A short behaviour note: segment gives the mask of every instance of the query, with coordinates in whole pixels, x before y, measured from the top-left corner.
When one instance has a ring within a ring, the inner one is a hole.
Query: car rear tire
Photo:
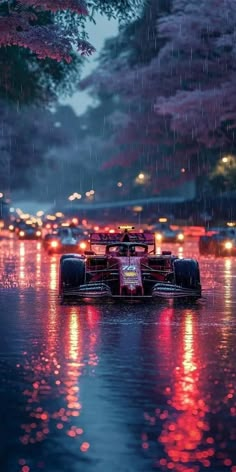
[[[190,289],[197,290],[199,294],[198,294],[196,298],[199,298],[201,295],[200,272],[198,262],[192,259],[176,259],[174,262],[174,269],[175,283],[179,286]]]
[[[69,257],[67,258],[63,258],[60,265],[60,292],[63,296],[63,288],[78,288],[85,283],[85,264],[84,260],[82,260],[76,257]]]

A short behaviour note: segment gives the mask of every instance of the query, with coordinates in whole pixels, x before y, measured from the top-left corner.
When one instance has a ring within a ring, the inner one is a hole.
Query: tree
[[[106,166],[132,166],[141,162],[148,166],[155,177],[152,191],[157,191],[164,186],[169,186],[209,171],[212,164],[212,158],[208,159],[208,149],[214,150],[216,160],[222,151],[233,152],[235,145],[235,90],[236,90],[234,33],[236,16],[236,3],[232,0],[226,0],[223,8],[217,0],[203,1],[174,0],[170,2],[151,2],[151,16],[156,22],[156,51],[152,42],[146,41],[149,31],[148,26],[144,29],[140,40],[151,53],[146,62],[140,58],[132,66],[129,59],[134,57],[132,49],[132,41],[124,44],[120,38],[121,50],[118,60],[112,59],[108,62],[109,54],[103,54],[101,66],[85,83],[97,96],[104,89],[109,93],[116,95],[123,104],[129,118],[129,125],[121,128],[114,136],[113,149],[119,145],[118,154],[112,153]],[[148,5],[144,11],[148,12]]]
[[[17,101],[21,103],[29,103],[33,101],[46,102],[54,100],[62,91],[71,92],[78,83],[80,67],[82,62],[81,57],[91,54],[95,49],[88,41],[86,30],[86,21],[94,21],[94,16],[97,11],[111,17],[117,15],[121,18],[132,15],[142,0],[91,0],[87,2],[80,0],[0,0],[0,65],[1,69],[0,86],[0,98]]]
[[[117,16],[121,19],[129,18],[136,10],[143,0],[64,0],[0,0],[0,109],[1,113],[0,162],[0,184],[3,189],[24,188],[30,186],[30,175],[43,174],[44,167],[56,166],[55,160],[46,160],[48,149],[56,145],[60,148],[61,144],[60,140],[67,140],[68,134],[63,135],[63,130],[54,130],[52,113],[45,109],[45,105],[54,104],[59,95],[72,92],[78,84],[83,57],[93,52],[94,48],[88,41],[86,30],[86,21],[94,21],[95,12],[103,13],[109,17]],[[32,103],[43,108],[38,108],[31,107]]]
[[[153,0],[145,4],[141,17],[122,29],[118,38],[107,41],[104,50],[101,55],[99,67],[93,74],[82,82],[82,87],[87,87],[95,97],[99,99],[101,106],[112,96],[113,108],[106,119],[107,129],[113,121],[113,112],[117,114],[117,109],[123,113],[123,121],[117,127],[113,127],[110,141],[110,148],[104,156],[108,155],[106,162],[102,161],[104,172],[108,172],[110,178],[113,167],[117,176],[118,169],[123,169],[119,177],[124,177],[127,183],[127,174],[130,174],[129,186],[132,193],[146,189],[146,194],[157,193],[170,184],[170,180],[181,183],[194,169],[188,169],[184,176],[180,169],[187,168],[188,154],[183,156],[180,148],[168,126],[168,120],[160,117],[155,113],[154,106],[159,84],[156,83],[155,70],[153,65],[166,41],[158,36],[157,21],[163,15],[170,14],[171,1],[159,1]],[[149,186],[134,188],[135,175],[144,168],[151,177]],[[177,157],[175,165],[173,161],[173,153]]]
[[[162,81],[167,81],[169,88],[164,96],[157,99],[156,111],[162,115],[171,117],[171,129],[176,132],[182,137],[190,136],[207,147],[235,146],[236,90],[236,75],[235,71],[236,51],[234,42],[236,15],[236,3],[232,0],[226,0],[222,6],[218,0],[196,1],[175,0],[173,4],[172,13],[159,21],[159,31],[162,38],[169,39],[159,55],[159,76]]]
[[[211,190],[213,194],[220,192],[227,192],[236,191],[236,158],[232,155],[228,155],[230,156],[225,156],[219,160],[210,175],[210,180]]]
[[[1,121],[0,124],[1,128],[0,149],[0,187],[1,191],[7,191],[19,188],[29,188],[32,183],[32,171],[40,172],[45,164],[46,157],[50,150],[56,147],[59,149],[66,144],[67,135],[55,126],[55,122],[53,114],[47,110],[34,107],[17,109],[11,105],[7,106],[5,102],[0,102]],[[49,166],[51,161],[47,161]]]

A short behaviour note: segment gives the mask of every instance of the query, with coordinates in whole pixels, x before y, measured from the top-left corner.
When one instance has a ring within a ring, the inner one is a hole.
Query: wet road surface
[[[0,240],[0,313],[1,327],[0,360],[0,434],[0,470],[5,472],[94,472],[139,472],[160,471],[193,472],[209,470],[213,472],[236,471],[236,258],[200,258],[204,298],[193,306],[173,306],[172,302],[159,305],[153,303],[115,304],[96,303],[79,306],[60,306],[57,297],[59,256],[47,256],[38,242],[9,240]],[[186,242],[183,254],[199,257],[196,242]]]

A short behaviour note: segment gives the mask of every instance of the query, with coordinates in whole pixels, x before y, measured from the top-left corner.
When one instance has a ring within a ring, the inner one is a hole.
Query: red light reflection
[[[31,380],[29,386],[23,393],[26,399],[26,412],[28,412],[28,421],[21,425],[22,433],[19,439],[22,444],[27,445],[46,440],[53,434],[65,434],[67,438],[76,439],[81,453],[87,453],[90,448],[90,444],[86,437],[86,433],[82,427],[80,418],[82,407],[82,402],[80,390],[80,378],[83,374],[83,368],[86,367],[93,371],[98,362],[98,357],[96,352],[98,335],[98,310],[94,307],[86,307],[81,314],[81,308],[77,306],[68,308],[63,313],[64,320],[62,332],[60,322],[60,314],[58,306],[51,303],[48,317],[47,336],[48,341],[45,351],[38,356],[26,360],[24,367],[27,378]],[[60,402],[56,401],[60,397]]]
[[[174,470],[180,472],[196,472],[200,470],[199,463],[206,467],[210,465],[210,460],[215,452],[211,438],[207,438],[207,432],[209,428],[206,418],[208,407],[205,402],[201,397],[201,392],[199,382],[199,373],[200,371],[199,358],[196,354],[197,342],[197,334],[194,323],[193,314],[190,310],[183,313],[184,317],[184,322],[181,339],[177,346],[173,346],[172,352],[177,356],[177,363],[174,375],[174,382],[172,388],[165,390],[169,398],[168,403],[174,412],[168,412],[163,418],[163,413],[160,414],[160,419],[164,419],[162,431],[158,439],[162,444],[167,455],[161,459],[159,463],[161,467]],[[171,338],[167,337],[166,341],[171,343]],[[190,468],[189,463],[193,464]]]

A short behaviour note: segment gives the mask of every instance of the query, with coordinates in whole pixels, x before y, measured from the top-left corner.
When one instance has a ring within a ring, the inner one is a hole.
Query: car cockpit
[[[106,255],[109,255],[123,257],[140,257],[144,256],[148,254],[148,245],[144,244],[125,243],[123,242],[124,243],[111,244],[107,245],[106,250]]]

